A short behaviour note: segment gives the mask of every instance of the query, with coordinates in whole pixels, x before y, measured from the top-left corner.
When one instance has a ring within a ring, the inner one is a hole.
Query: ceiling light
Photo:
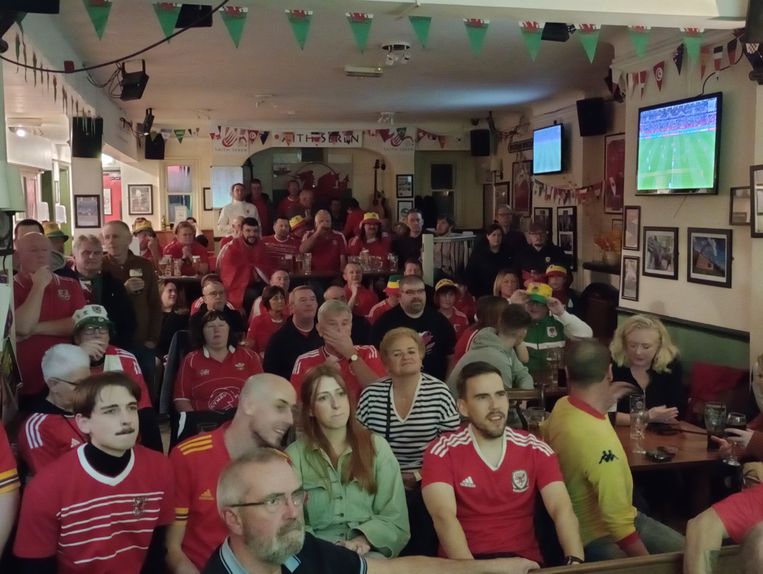
[[[390,41],[381,45],[382,49],[386,52],[385,61],[385,66],[392,66],[398,63],[407,64],[411,58],[411,46],[409,43],[401,41]]]
[[[102,165],[109,165],[115,163],[115,159],[111,156],[105,153],[101,153],[101,161]]]
[[[25,137],[29,134],[28,133],[26,129],[22,127],[18,127],[20,128],[16,128],[15,132],[18,137]]]

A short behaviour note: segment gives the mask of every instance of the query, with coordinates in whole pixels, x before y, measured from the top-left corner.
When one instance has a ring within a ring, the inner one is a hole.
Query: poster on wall
[[[532,161],[525,161],[513,162],[512,167],[513,197],[513,210],[517,215],[530,217],[531,205],[532,165]]]
[[[678,227],[643,227],[644,243],[643,275],[676,280],[678,276]]]
[[[556,207],[557,219],[557,243],[568,257],[570,264],[570,269],[574,271],[577,267],[577,207],[574,206]]]
[[[153,215],[153,185],[149,184],[143,185],[128,185],[128,215]]]
[[[617,134],[609,135],[605,137],[605,164],[604,168],[605,178],[605,182],[603,190],[604,200],[604,212],[612,214],[617,213],[621,213],[623,208],[624,188],[625,153],[625,133],[619,133]]]
[[[103,215],[112,215],[112,196],[110,188],[103,188]]]
[[[101,198],[97,195],[76,195],[74,198],[75,203],[74,216],[74,226],[78,228],[101,228]]]
[[[722,229],[688,228],[687,232],[688,256],[688,262],[687,281],[695,283],[731,288],[732,238],[732,230]]]

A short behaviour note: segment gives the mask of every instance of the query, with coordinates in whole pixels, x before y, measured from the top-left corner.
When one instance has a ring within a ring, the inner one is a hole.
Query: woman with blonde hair
[[[361,425],[355,417],[355,406],[342,377],[332,365],[322,364],[308,371],[300,390],[301,403],[300,422],[302,436],[286,449],[308,495],[304,510],[306,525],[315,536],[350,549],[359,554],[389,558],[396,557],[409,540],[410,534],[404,490],[398,463],[387,442]]]
[[[510,269],[502,269],[496,276],[493,286],[493,296],[502,297],[508,301],[514,292],[521,287],[521,280],[519,275],[514,271]]]
[[[613,380],[617,382],[625,382],[632,386],[634,393],[644,394],[650,422],[671,423],[676,421],[679,415],[685,411],[686,402],[679,353],[663,323],[657,318],[649,315],[637,314],[628,318],[617,328],[610,346],[613,362],[612,366]],[[629,399],[626,395],[617,404],[617,424],[630,424]]]

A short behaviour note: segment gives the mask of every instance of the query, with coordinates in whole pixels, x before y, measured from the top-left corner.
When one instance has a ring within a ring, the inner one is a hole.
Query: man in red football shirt
[[[270,234],[272,230],[271,209],[267,196],[263,196],[263,187],[260,179],[255,178],[250,181],[250,193],[249,200],[257,209],[261,231],[263,235]]]
[[[300,253],[312,253],[312,273],[316,275],[338,275],[346,262],[346,241],[343,234],[332,229],[331,216],[327,210],[319,210],[315,216],[315,229],[306,234],[300,246]]]
[[[294,364],[291,380],[298,394],[306,373],[313,367],[325,363],[333,363],[340,372],[350,391],[357,400],[362,389],[387,374],[375,347],[368,345],[354,345],[351,338],[352,314],[347,304],[336,300],[328,300],[321,305],[318,311],[317,331],[324,341],[324,346],[300,355]]]
[[[378,298],[374,292],[363,285],[363,274],[362,267],[357,263],[348,263],[344,267],[343,274],[343,278],[345,282],[345,294],[348,304],[354,313],[363,316],[367,316],[374,305],[378,303]]]
[[[354,198],[348,199],[347,215],[343,232],[347,241],[359,233],[359,228],[365,212],[361,209],[358,201]]]
[[[51,248],[49,239],[37,232],[20,236],[16,244],[19,266],[19,271],[14,278],[15,323],[18,361],[23,383],[21,390],[22,400],[25,404],[45,392],[45,385],[40,366],[41,359],[46,350],[56,344],[69,342],[73,329],[72,314],[85,305],[85,297],[78,281],[53,274],[49,268]]]
[[[290,234],[290,226],[289,219],[285,217],[277,216],[273,225],[274,234],[263,237],[262,242],[265,254],[267,272],[272,275],[275,270],[284,268],[288,270],[292,268],[295,257],[299,252],[300,239]]]
[[[168,460],[161,454],[137,445],[139,388],[135,382],[123,373],[113,372],[90,377],[80,383],[74,407],[78,429],[89,438],[89,442],[63,455],[43,469],[28,484],[23,498],[14,552],[19,560],[22,572],[70,574],[79,573],[88,574],[161,572],[165,528],[173,519],[172,470]]]
[[[293,410],[296,406],[296,393],[287,380],[272,374],[258,374],[248,379],[241,392],[238,408],[230,424],[181,442],[169,455],[175,474],[175,521],[169,529],[167,539],[167,562],[172,573],[177,574],[199,571],[217,546],[225,539],[226,531],[217,511],[217,484],[220,473],[227,464],[257,446],[279,448],[287,432],[293,424]]]
[[[181,271],[181,275],[186,276],[194,276],[200,273],[206,273],[208,266],[208,256],[207,249],[195,241],[195,228],[189,221],[181,221],[175,225],[175,239],[164,247],[163,254],[170,256],[174,259],[182,259]],[[193,262],[193,257],[198,257],[201,261],[195,269]]]
[[[254,218],[246,218],[242,226],[241,237],[230,242],[218,256],[218,271],[226,290],[228,301],[238,309],[245,309],[248,317],[248,312],[257,294],[251,292],[250,286],[260,282],[267,282],[268,277],[262,269],[265,265],[265,258],[263,248],[259,241],[259,224]]]
[[[245,218],[242,216],[235,216],[231,221],[231,233],[221,238],[219,245],[221,251],[228,243],[237,238],[241,236],[241,229]]]
[[[0,424],[0,554],[1,556],[16,520],[19,498],[20,484],[16,462],[13,456],[4,427]]]
[[[468,560],[482,557],[519,556],[541,563],[542,557],[534,534],[533,521],[536,496],[539,492],[544,504],[555,525],[560,544],[569,563],[582,562],[583,548],[576,518],[555,453],[547,444],[524,431],[516,431],[506,426],[509,402],[499,370],[486,362],[474,362],[463,369],[457,382],[459,412],[470,422],[465,428],[442,436],[431,443],[424,456],[422,472],[422,494],[438,535],[441,554],[449,558]]]
[[[277,209],[277,215],[280,217],[291,217],[290,212],[295,209],[297,209],[299,205],[299,195],[301,188],[300,181],[293,179],[287,183],[287,196],[280,200]]]

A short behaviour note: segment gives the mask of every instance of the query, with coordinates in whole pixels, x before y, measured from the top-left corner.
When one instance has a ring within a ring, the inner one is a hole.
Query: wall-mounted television
[[[534,130],[533,135],[533,175],[560,173],[563,171],[563,158],[564,138],[563,127],[560,123],[547,127]]]
[[[639,111],[636,195],[707,194],[718,194],[718,169],[721,131],[722,93],[715,93],[642,108]]]

